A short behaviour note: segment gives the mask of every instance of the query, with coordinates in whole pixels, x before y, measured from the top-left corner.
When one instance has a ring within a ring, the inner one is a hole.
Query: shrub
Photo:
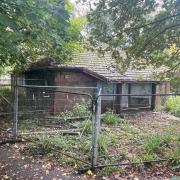
[[[122,119],[116,114],[114,114],[112,110],[109,110],[105,112],[102,116],[102,122],[103,122],[108,125],[114,125],[122,121]]]
[[[165,104],[165,110],[171,113],[172,114],[176,115],[176,116],[180,117],[180,96],[175,96],[177,97],[168,97]]]

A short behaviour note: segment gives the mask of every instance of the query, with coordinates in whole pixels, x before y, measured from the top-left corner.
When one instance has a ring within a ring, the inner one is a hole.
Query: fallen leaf
[[[90,170],[88,170],[87,173],[88,176],[93,176],[94,175],[92,171]]]

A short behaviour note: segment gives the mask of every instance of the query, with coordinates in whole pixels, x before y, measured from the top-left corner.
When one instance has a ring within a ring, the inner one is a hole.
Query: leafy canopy
[[[152,64],[158,67],[164,65],[172,70],[177,70],[180,66],[180,4],[180,0],[110,0],[100,0],[94,4],[95,9],[92,9],[88,15],[88,22],[90,35],[89,36],[90,45],[92,49],[95,49],[101,52],[110,51],[112,52],[112,56],[116,59],[121,69],[125,69],[129,66],[142,67]],[[125,51],[126,55],[120,52]]]
[[[80,41],[81,37],[80,33],[83,26],[84,21],[78,21],[78,18],[72,18],[72,14],[73,8],[72,4],[67,0],[1,0],[0,3],[0,66],[12,66],[18,68],[23,67],[28,63],[42,56],[50,56],[56,60],[60,62],[69,59],[73,50],[80,49]]]

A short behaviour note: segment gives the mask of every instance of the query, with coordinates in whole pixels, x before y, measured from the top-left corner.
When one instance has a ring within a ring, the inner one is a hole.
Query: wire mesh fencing
[[[33,127],[32,129],[36,128],[55,127],[59,127],[60,129],[65,128],[69,128],[73,127],[71,122],[78,121],[82,121],[88,118],[89,119],[92,115],[92,95],[87,93],[82,92],[81,88],[74,90],[73,89],[69,90],[68,87],[61,87],[61,91],[58,87],[24,86],[18,86],[18,116],[19,126],[22,127],[22,125],[25,129]],[[21,127],[20,129],[21,133],[22,131]]]
[[[42,155],[46,154],[54,156],[61,161],[78,166],[87,165],[93,168],[98,167],[114,166],[131,164],[139,164],[142,162],[157,161],[164,158],[167,159],[175,158],[173,154],[178,147],[178,140],[180,129],[179,119],[180,113],[178,104],[180,100],[179,94],[103,94],[95,87],[50,86],[40,85],[36,85],[32,79],[31,85],[9,84],[1,84],[0,89],[0,116],[2,124],[6,129],[11,128],[16,136],[29,137],[34,137],[40,139],[30,146],[31,153]],[[38,83],[41,84],[39,79]]]
[[[33,153],[38,154],[51,154],[63,162],[69,163],[75,165],[88,165],[90,166],[92,154],[92,128],[93,106],[93,95],[96,88],[83,87],[53,86],[22,85],[16,85],[15,88],[16,96],[14,99],[14,122],[13,131],[15,136],[19,137],[35,139],[40,139],[34,142],[30,149]]]
[[[179,148],[180,117],[180,94],[110,94],[112,95],[102,94],[97,97],[97,106],[101,107],[102,112],[97,114],[97,119],[96,120],[101,122],[100,124],[97,141],[98,145],[96,159],[94,166],[99,168],[105,167],[111,169],[115,169],[119,166],[126,166],[128,165],[136,167],[145,163],[161,162],[161,160],[166,161],[174,160],[177,161],[177,157],[175,154]],[[116,105],[109,109],[105,109],[107,102],[103,105],[105,96],[114,96],[115,102],[113,103]]]

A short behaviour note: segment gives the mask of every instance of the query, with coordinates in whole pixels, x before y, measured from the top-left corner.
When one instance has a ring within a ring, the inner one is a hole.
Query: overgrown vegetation
[[[0,112],[6,112],[7,113],[10,109],[10,104],[7,102],[11,102],[10,101],[12,95],[11,92],[11,88],[9,87],[5,87],[1,89],[0,90]]]
[[[60,136],[56,135],[57,136],[40,136],[38,137],[38,141],[34,141],[34,142],[29,144],[28,148],[30,152],[31,153],[36,156],[47,156],[53,158],[54,158],[58,161],[74,166],[76,166],[78,162],[80,166],[82,164],[69,156],[72,156],[78,159],[81,159],[88,162],[90,157],[91,145],[91,140],[89,140],[89,138],[84,139],[84,137],[80,138],[76,137]]]
[[[105,112],[102,116],[102,122],[108,125],[115,125],[123,121],[123,119],[122,119],[116,114],[111,110],[109,110]]]
[[[55,0],[51,1],[47,0],[26,0],[6,1],[2,0],[4,1],[0,1],[0,19],[1,23],[0,27],[1,41],[0,51],[1,51],[0,61],[0,65],[4,67],[9,66],[18,70],[22,67],[21,71],[27,65],[34,60],[39,58],[43,56],[48,56],[61,63],[71,58],[72,52],[76,51],[80,51],[83,49],[81,43],[81,31],[86,23],[86,19],[78,17],[70,16],[74,9],[73,4],[68,1],[69,0],[63,1]]]
[[[79,128],[82,129],[82,134],[86,134],[85,135],[93,133],[92,132],[92,121],[89,119],[84,120],[82,123],[79,124]]]
[[[71,118],[75,118],[77,117],[81,118],[82,116],[82,118],[90,116],[90,114],[89,103],[88,103],[84,101],[83,101],[79,103],[76,103],[72,110],[73,111],[67,111],[60,113],[59,118],[60,118],[60,122],[64,122],[64,123],[71,119]]]
[[[5,87],[1,89],[0,90],[0,96],[8,97],[11,93],[11,89],[8,85],[7,87]]]
[[[171,113],[172,114],[177,116],[180,117],[180,96],[171,96],[173,97],[168,97],[165,104],[165,110]]]
[[[133,163],[132,167],[137,168],[143,165],[153,165],[153,163],[147,163],[143,164],[142,161],[152,161],[160,159],[167,159],[167,163],[173,167],[171,168],[178,168],[180,164],[180,150],[179,121],[168,120],[169,126],[161,124],[163,120],[159,118],[152,119],[152,117],[145,119],[143,116],[142,120],[137,119],[129,120],[122,120],[119,116],[115,115],[111,112],[107,112],[109,113],[104,113],[109,116],[107,121],[102,122],[107,125],[102,126],[100,135],[98,139],[98,145],[99,155],[98,159],[99,163],[104,164],[115,164],[125,162]],[[38,141],[36,141],[30,144],[29,147],[30,152],[34,155],[46,156],[50,158],[55,158],[56,160],[74,167],[82,167],[83,163],[76,160],[63,154],[67,154],[90,163],[92,154],[92,122],[88,119],[78,122],[78,126],[76,126],[82,130],[80,136],[62,136],[58,135],[52,136],[40,136]],[[106,175],[113,172],[123,170],[118,167],[106,167],[100,172]],[[109,117],[113,117],[113,120],[108,119]],[[77,108],[82,107],[78,105]]]
[[[144,148],[145,153],[150,155],[151,154],[158,153],[161,149],[163,147],[168,147],[170,142],[171,142],[171,136],[168,134],[151,134],[147,135],[144,139],[144,141],[142,145],[143,145],[143,150]]]

